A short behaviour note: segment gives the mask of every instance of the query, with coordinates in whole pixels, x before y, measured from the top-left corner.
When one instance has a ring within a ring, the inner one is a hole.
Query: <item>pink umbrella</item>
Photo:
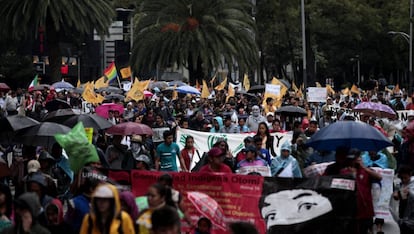
[[[147,98],[148,97],[152,97],[153,95],[153,93],[149,91],[145,90],[144,89],[144,93],[143,91],[145,97]]]
[[[153,133],[152,129],[148,126],[147,125],[134,122],[125,122],[113,126],[108,129],[107,129],[106,133],[116,135],[121,135],[125,136],[134,135],[152,135]]]
[[[108,118],[108,115],[109,111],[119,112],[119,114],[122,114],[124,112],[124,108],[123,105],[119,104],[111,103],[105,103],[99,106],[95,109],[97,115],[98,115],[104,118]]]
[[[0,83],[0,91],[5,91],[6,92],[10,90],[10,87],[5,83]]]
[[[390,106],[382,104],[383,103],[369,102],[362,102],[354,107],[353,110],[354,112],[358,112],[366,114],[380,118],[388,118],[392,119],[396,117],[396,113],[395,112]]]
[[[216,200],[215,200],[206,194],[205,193],[197,192],[187,192],[187,197],[201,215],[211,220],[216,226],[224,231],[226,231],[225,215],[222,209]]]

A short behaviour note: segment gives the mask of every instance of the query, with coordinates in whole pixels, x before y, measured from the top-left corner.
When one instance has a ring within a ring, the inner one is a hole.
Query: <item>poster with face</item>
[[[259,201],[259,210],[264,222],[268,234],[301,233],[352,233],[352,218],[356,209],[354,191],[350,189],[338,189],[332,177],[320,177],[305,180],[297,179],[298,180],[266,177],[263,184],[262,196]]]

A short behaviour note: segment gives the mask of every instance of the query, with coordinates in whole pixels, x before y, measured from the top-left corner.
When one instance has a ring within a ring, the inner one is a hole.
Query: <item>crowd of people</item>
[[[399,216],[401,233],[412,233],[414,229],[414,184],[411,176],[414,165],[414,121],[414,104],[405,92],[391,93],[375,90],[345,95],[338,92],[327,96],[326,102],[310,103],[296,92],[290,91],[280,100],[269,97],[264,99],[263,94],[237,92],[233,97],[223,90],[213,90],[208,98],[181,94],[173,101],[171,92],[153,89],[153,95],[142,100],[125,102],[116,98],[105,100],[124,106],[123,112],[109,111],[107,120],[114,124],[130,121],[145,124],[152,128],[154,135],[143,135],[123,136],[106,134],[104,129],[94,130],[93,143],[96,147],[100,159],[84,164],[85,168],[93,174],[94,168],[106,168],[118,170],[149,170],[167,172],[237,173],[240,168],[251,166],[268,166],[272,176],[278,177],[289,165],[290,175],[298,178],[305,177],[304,169],[311,165],[328,162],[335,162],[326,168],[325,175],[350,174],[357,178],[358,233],[366,233],[373,227],[374,211],[372,206],[371,183],[381,180],[381,176],[369,168],[376,167],[393,169],[401,180],[395,186],[394,199],[399,201]],[[117,233],[162,233],[167,229],[179,234],[180,224],[179,209],[182,215],[194,229],[194,233],[210,233],[212,226],[211,221],[202,216],[195,224],[188,218],[186,212],[180,208],[181,196],[175,194],[171,184],[158,182],[148,189],[148,208],[137,207],[132,194],[127,191],[120,191],[110,184],[101,182],[95,176],[89,177],[82,172],[72,173],[65,153],[57,142],[51,149],[17,144],[9,145],[3,144],[1,148],[1,161],[10,167],[10,173],[3,176],[0,188],[0,202],[1,214],[0,227],[1,233]],[[393,151],[385,149],[378,152],[361,152],[356,149],[339,148],[335,151],[317,151],[306,145],[306,141],[322,128],[337,121],[363,121],[388,134],[383,120],[370,115],[357,116],[348,111],[358,104],[367,101],[383,103],[397,110],[411,110],[408,121],[402,124],[402,129],[390,137],[395,145]],[[67,102],[72,108],[85,110],[81,94],[71,90],[58,91],[46,88],[39,91],[30,92],[19,89],[0,94],[1,117],[19,114],[41,121],[47,114],[46,104],[56,98]],[[184,149],[180,149],[175,140],[177,128],[214,133],[241,134],[246,133],[243,149],[234,156],[225,139],[218,139],[208,152],[199,152],[192,136],[186,137]],[[276,111],[279,105],[302,107],[307,113],[301,115],[281,114]],[[283,143],[277,151],[274,147],[275,138],[271,133],[292,133],[292,141]],[[379,234],[384,220],[374,219]],[[193,162],[196,158],[200,159],[196,166]]]

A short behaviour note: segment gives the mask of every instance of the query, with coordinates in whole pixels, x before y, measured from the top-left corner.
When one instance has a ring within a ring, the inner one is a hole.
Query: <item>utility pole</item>
[[[306,93],[307,85],[307,70],[306,51],[306,35],[305,28],[306,30],[305,21],[305,0],[301,0],[301,15],[302,33],[302,47],[303,65],[303,78],[304,90]],[[306,99],[306,95],[305,93],[305,97]]]

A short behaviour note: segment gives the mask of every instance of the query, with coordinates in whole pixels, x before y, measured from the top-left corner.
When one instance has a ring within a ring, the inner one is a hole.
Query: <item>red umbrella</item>
[[[197,192],[187,192],[187,197],[201,215],[211,220],[216,226],[224,231],[226,231],[226,229],[225,216],[223,211],[219,204],[212,198],[206,194],[205,193]]]
[[[120,115],[121,114],[124,112],[124,108],[123,105],[119,104],[111,103],[105,103],[99,106],[95,109],[97,115],[98,115],[104,118],[108,118],[108,115],[109,111],[118,111]]]
[[[145,97],[152,97],[153,95],[153,93],[149,91],[145,90],[144,89],[144,93],[143,91]]]
[[[0,83],[0,91],[5,91],[6,92],[10,90],[10,87],[5,83]]]
[[[152,135],[153,133],[152,129],[149,127],[147,125],[133,122],[125,122],[113,126],[108,129],[107,129],[106,133],[116,135],[121,135],[125,136],[132,135]]]

